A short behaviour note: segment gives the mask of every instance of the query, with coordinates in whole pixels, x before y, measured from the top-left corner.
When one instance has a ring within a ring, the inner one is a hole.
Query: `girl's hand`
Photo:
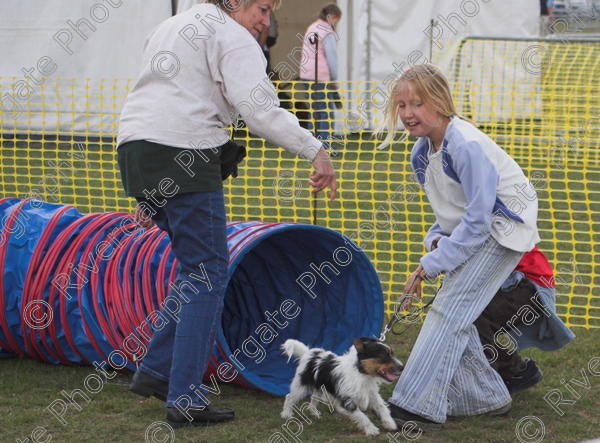
[[[415,271],[411,274],[403,290],[403,299],[401,306],[403,310],[407,310],[411,308],[414,297],[421,299],[421,285],[426,276],[425,270],[420,264]]]

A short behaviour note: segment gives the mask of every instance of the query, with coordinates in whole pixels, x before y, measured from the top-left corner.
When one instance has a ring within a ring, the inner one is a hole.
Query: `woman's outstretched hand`
[[[309,184],[313,188],[312,192],[316,193],[326,188],[330,188],[329,197],[331,201],[335,200],[337,193],[337,185],[336,174],[330,158],[328,154],[324,148],[322,147],[313,161],[313,165],[316,171],[310,175]]]

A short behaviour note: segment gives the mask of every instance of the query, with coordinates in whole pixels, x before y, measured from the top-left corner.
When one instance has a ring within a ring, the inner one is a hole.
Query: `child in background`
[[[439,429],[449,415],[458,416],[485,414],[499,415],[510,411],[512,400],[504,381],[488,362],[474,323],[515,268],[525,252],[530,251],[540,239],[537,230],[537,194],[517,163],[490,138],[457,114],[446,79],[436,66],[425,64],[411,67],[397,81],[386,111],[387,145],[394,139],[397,124],[399,119],[411,136],[418,137],[411,154],[412,168],[428,199],[436,219],[424,239],[428,252],[421,259],[418,267],[411,275],[403,293],[412,295],[425,277],[431,278],[445,272],[444,283],[429,311],[390,401],[391,413],[400,427],[408,421],[415,422],[424,432]]]
[[[342,16],[342,10],[334,3],[329,3],[321,9],[318,19],[309,26],[305,33],[302,53],[307,57],[301,63],[299,76],[309,94],[312,110],[312,119],[316,127],[309,126],[309,130],[313,130],[319,140],[323,141],[325,148],[330,148],[334,130],[334,112],[336,100],[340,95],[336,95],[338,75],[337,37],[336,28]]]
[[[545,351],[557,350],[571,341],[575,336],[556,314],[555,304],[556,296],[555,284],[556,278],[553,274],[552,268],[545,255],[537,247],[526,253],[490,303],[475,322],[486,355],[492,366],[502,377],[511,395],[531,387],[540,381],[543,375],[533,359],[522,358],[518,351],[533,346]],[[499,342],[498,333],[506,333],[510,335],[510,343]]]

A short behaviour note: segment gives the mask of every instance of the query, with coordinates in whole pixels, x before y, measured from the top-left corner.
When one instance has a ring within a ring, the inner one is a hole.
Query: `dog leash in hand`
[[[435,299],[441,288],[442,284],[440,282],[440,285],[436,291],[432,299],[426,304],[417,310],[405,315],[399,315],[394,309],[394,313],[388,322],[385,326],[379,338],[380,341],[385,341],[388,332],[392,332],[392,334],[397,335],[401,335],[405,332],[411,327],[414,322],[410,322],[408,326],[399,332],[394,332],[394,327],[397,322],[401,321],[410,316],[414,316],[416,314],[421,312],[431,305]]]

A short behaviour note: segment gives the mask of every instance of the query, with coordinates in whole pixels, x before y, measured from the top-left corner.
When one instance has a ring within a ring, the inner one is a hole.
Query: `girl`
[[[444,283],[427,315],[402,375],[397,384],[390,401],[392,415],[400,426],[409,421],[414,421],[425,431],[441,428],[448,415],[502,414],[511,409],[511,398],[502,379],[486,360],[476,328],[473,324],[517,265],[524,252],[531,250],[539,240],[536,224],[537,214],[537,194],[515,161],[490,138],[457,114],[446,78],[434,65],[425,64],[412,67],[397,80],[386,113],[387,138],[384,144],[391,142],[399,119],[412,137],[419,137],[411,152],[411,164],[417,178],[427,196],[436,218],[424,239],[428,253],[423,256],[417,269],[411,275],[403,293],[412,294],[418,289],[423,278],[445,273]]]

